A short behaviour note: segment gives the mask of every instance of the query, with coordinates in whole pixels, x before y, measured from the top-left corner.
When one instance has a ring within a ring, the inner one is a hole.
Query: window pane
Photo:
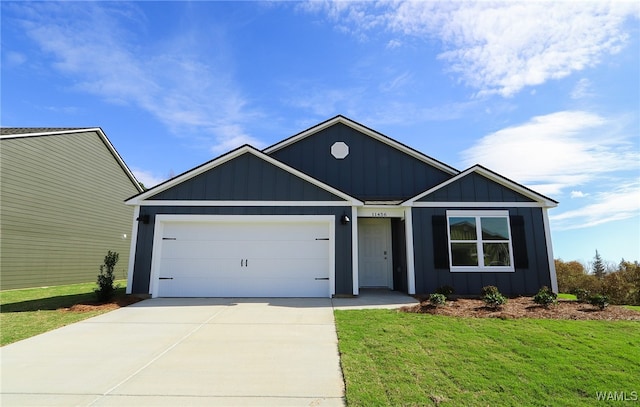
[[[492,266],[510,266],[510,262],[509,247],[508,243],[483,243],[484,261],[485,266],[489,267]]]
[[[508,225],[507,218],[499,217],[485,217],[481,218],[482,236],[482,240],[509,240]]]
[[[449,220],[451,240],[477,240],[475,217],[450,217]]]
[[[452,257],[452,266],[477,266],[478,264],[477,245],[474,243],[452,243],[451,247]]]

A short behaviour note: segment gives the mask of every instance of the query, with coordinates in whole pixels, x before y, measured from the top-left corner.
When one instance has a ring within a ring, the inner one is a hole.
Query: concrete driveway
[[[0,348],[1,384],[0,405],[5,406],[149,406],[269,406],[340,406],[344,405],[344,385],[339,362],[331,299],[215,299],[152,299]]]

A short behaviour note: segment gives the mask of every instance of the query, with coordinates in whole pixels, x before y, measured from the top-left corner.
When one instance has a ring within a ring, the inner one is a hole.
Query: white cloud
[[[323,12],[344,30],[358,34],[382,26],[395,35],[399,35],[440,40],[445,50],[438,57],[447,62],[450,70],[460,75],[461,80],[478,91],[478,95],[499,94],[508,98],[525,87],[539,85],[549,80],[562,78],[597,64],[608,55],[616,53],[628,42],[624,26],[628,18],[638,18],[640,14],[640,3],[629,1],[597,1],[580,2],[558,1],[520,1],[478,2],[466,1],[446,2],[424,1],[402,1],[383,3],[317,2],[306,11]],[[399,39],[393,39],[388,43],[399,44]]]
[[[640,158],[640,153],[622,136],[613,133],[616,120],[604,118],[598,115],[582,111],[563,111],[547,115],[535,117],[523,124],[503,129],[483,137],[475,145],[462,152],[463,162],[467,166],[479,163],[537,190],[542,193],[553,195],[560,194],[564,189],[586,184],[605,174],[623,170],[637,169]]]
[[[572,199],[579,198],[583,198],[589,195],[588,193],[584,193],[583,191],[572,190],[574,191],[571,191],[570,196]]]
[[[387,44],[386,48],[389,49],[393,49],[398,48],[402,46],[402,42],[396,39],[391,39]]]
[[[559,214],[550,216],[555,231],[585,228],[613,221],[637,218],[640,214],[640,182],[637,182],[622,184],[610,191],[600,193],[595,196],[593,202],[580,208],[563,212]]]
[[[153,172],[137,168],[132,168],[131,170],[138,181],[142,183],[146,188],[150,188],[163,182],[166,180],[166,177],[162,177],[155,174]]]
[[[228,148],[240,136],[247,141],[254,141],[239,125],[256,114],[247,108],[246,102],[236,86],[225,61],[224,46],[212,47],[205,53],[207,60],[193,56],[188,50],[198,49],[198,36],[185,31],[178,37],[162,39],[162,44],[144,44],[136,40],[145,36],[132,30],[144,31],[145,18],[135,5],[85,2],[79,3],[59,3],[31,3],[24,10],[30,17],[23,22],[26,32],[42,49],[53,57],[53,66],[73,80],[75,90],[94,94],[112,103],[136,106],[150,113],[175,133],[208,139],[212,149]],[[232,134],[227,130],[231,127],[236,129]],[[212,53],[211,49],[217,50],[218,54]]]
[[[8,51],[6,54],[5,58],[6,58],[5,62],[6,66],[11,67],[18,67],[25,63],[27,61],[27,57],[23,53],[12,51]]]
[[[581,99],[593,96],[593,93],[591,89],[592,86],[591,81],[586,78],[581,78],[576,84],[572,91],[570,95],[572,99]]]

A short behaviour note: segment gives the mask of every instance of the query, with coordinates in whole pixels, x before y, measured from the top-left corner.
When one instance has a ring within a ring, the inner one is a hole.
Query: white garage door
[[[326,221],[296,220],[291,221],[274,220],[267,217],[252,217],[251,221],[241,220],[226,221],[222,220],[208,221],[203,217],[203,221],[164,221],[161,228],[162,240],[157,239],[155,243],[161,245],[155,278],[156,278],[154,297],[330,297],[330,246],[333,241],[331,223]]]

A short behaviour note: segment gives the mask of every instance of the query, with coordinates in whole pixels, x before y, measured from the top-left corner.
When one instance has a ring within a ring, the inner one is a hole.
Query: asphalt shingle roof
[[[61,128],[29,127],[0,127],[0,135],[18,135],[36,133],[63,132],[61,131],[78,130],[83,129],[86,127],[72,128]]]

